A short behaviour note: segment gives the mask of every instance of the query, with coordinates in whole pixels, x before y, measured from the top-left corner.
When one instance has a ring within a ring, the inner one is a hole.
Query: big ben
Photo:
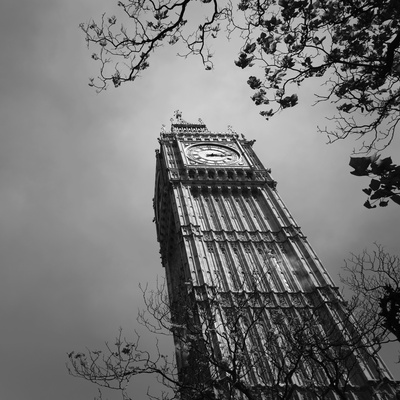
[[[176,112],[169,131],[164,128],[159,137],[160,148],[157,152],[154,206],[157,231],[162,263],[165,270],[176,351],[177,364],[182,384],[181,399],[349,399],[360,400],[396,398],[397,386],[388,370],[366,340],[328,273],[278,194],[275,181],[254,152],[253,142],[229,128],[227,132],[211,133],[203,122],[189,123],[183,120],[180,112]]]

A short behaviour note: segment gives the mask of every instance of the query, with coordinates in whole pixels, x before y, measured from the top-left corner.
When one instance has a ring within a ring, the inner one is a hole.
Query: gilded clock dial
[[[187,156],[192,160],[201,163],[216,165],[221,165],[221,166],[230,164],[239,163],[241,158],[239,153],[235,150],[227,146],[212,144],[198,144],[190,147],[187,151]]]

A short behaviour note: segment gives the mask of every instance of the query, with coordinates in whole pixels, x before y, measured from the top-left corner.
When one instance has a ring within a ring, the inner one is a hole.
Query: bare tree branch
[[[352,300],[353,307],[355,310],[357,320],[365,327],[369,337],[369,341],[378,345],[395,340],[400,341],[400,258],[396,255],[391,255],[385,251],[383,246],[376,244],[375,249],[372,253],[365,251],[360,255],[353,254],[350,260],[346,263],[345,270],[346,275],[340,279],[351,289],[354,294]]]
[[[152,352],[142,349],[138,334],[133,341],[125,339],[121,330],[114,344],[107,344],[104,352],[88,350],[84,353],[69,353],[69,370],[72,375],[83,378],[103,387],[120,390],[124,399],[128,399],[128,386],[131,380],[147,374],[154,374],[167,390],[158,395],[148,393],[151,399],[237,399],[260,400],[265,397],[284,400],[296,398],[298,391],[306,390],[314,394],[314,399],[325,399],[333,395],[346,400],[354,387],[354,377],[360,374],[360,365],[365,363],[378,379],[381,366],[374,356],[388,336],[375,325],[381,323],[372,319],[355,321],[352,308],[345,308],[339,297],[327,291],[324,299],[317,292],[292,296],[295,307],[276,305],[273,300],[275,294],[257,292],[221,292],[215,288],[206,286],[192,288],[192,295],[169,306],[164,286],[160,284],[156,291],[143,290],[147,310],[139,314],[139,321],[156,335],[166,329],[173,333],[178,359],[174,360],[161,352],[157,344]]]

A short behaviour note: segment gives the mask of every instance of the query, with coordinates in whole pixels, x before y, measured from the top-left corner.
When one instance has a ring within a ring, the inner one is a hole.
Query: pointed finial
[[[174,115],[176,120],[181,121],[182,119],[182,112],[178,110],[175,110]]]

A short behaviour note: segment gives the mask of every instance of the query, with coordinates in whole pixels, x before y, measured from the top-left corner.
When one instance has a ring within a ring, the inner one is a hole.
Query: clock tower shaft
[[[374,355],[354,328],[354,322],[332,280],[276,191],[276,183],[253,151],[253,142],[240,137],[231,130],[225,133],[211,133],[201,121],[197,124],[186,123],[179,115],[172,123],[170,132],[163,131],[159,139],[160,149],[157,153],[155,198],[154,202],[157,232],[162,262],[166,276],[177,355],[177,361],[182,380],[193,386],[205,384],[214,398],[263,399],[364,399],[393,398],[394,386],[390,384],[391,375],[378,357]],[[381,397],[374,397],[379,387]]]

